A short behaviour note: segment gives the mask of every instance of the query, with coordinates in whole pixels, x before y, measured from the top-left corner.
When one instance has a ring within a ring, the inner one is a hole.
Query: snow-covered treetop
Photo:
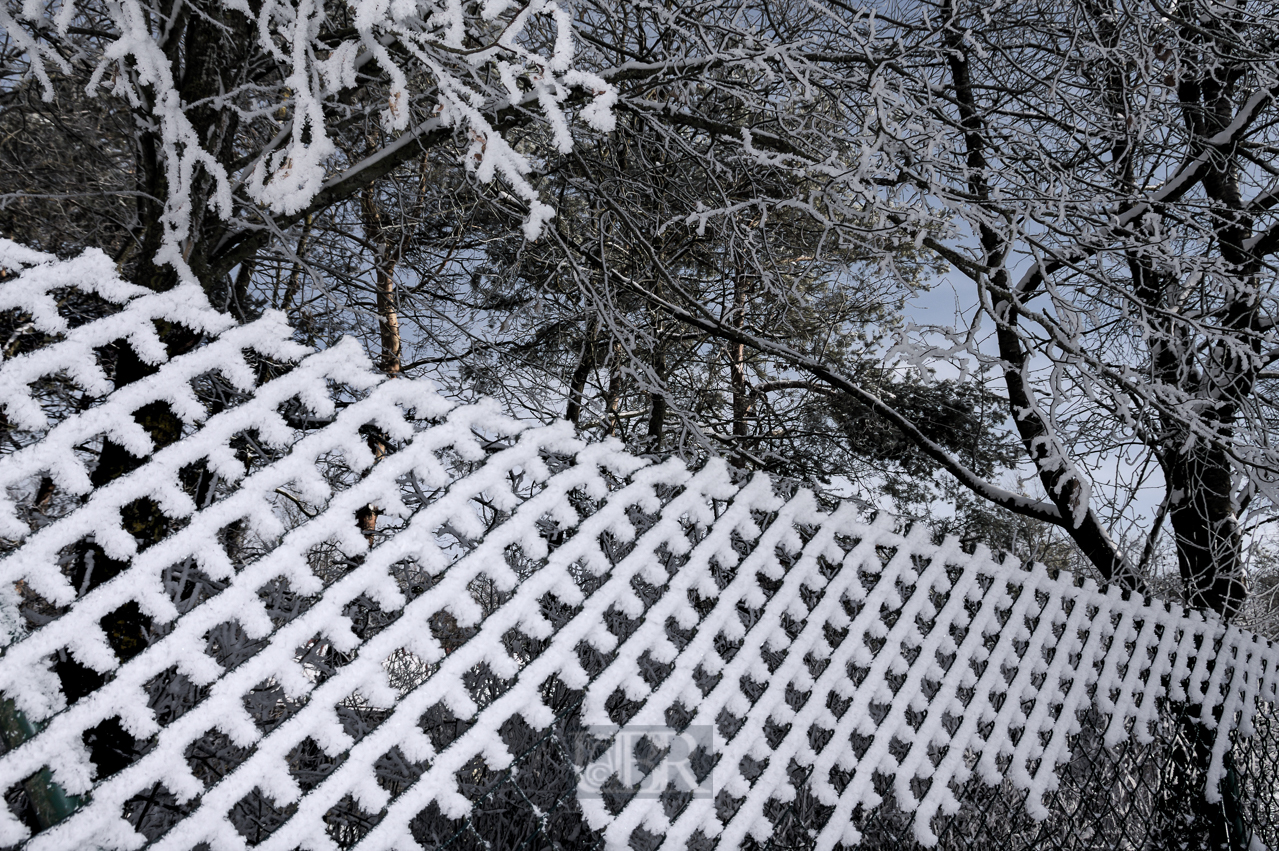
[[[385,132],[417,137],[432,127],[465,130],[471,141],[464,160],[483,183],[499,176],[528,206],[526,234],[534,239],[554,213],[525,177],[532,167],[490,124],[494,90],[504,93],[507,105],[540,111],[552,127],[556,146],[564,153],[572,147],[563,103],[575,89],[589,96],[578,117],[600,132],[612,129],[615,92],[601,77],[573,65],[574,42],[568,13],[553,0],[508,0],[415,2],[366,0],[341,11],[351,23],[336,45],[318,38],[334,11],[315,0],[300,2],[225,0],[220,6],[250,18],[263,55],[280,70],[287,106],[257,100],[256,109],[267,114],[279,107],[289,114],[278,134],[257,156],[244,184],[250,200],[276,213],[292,214],[306,207],[325,187],[337,148],[331,135],[334,98],[357,87],[357,70],[374,62],[390,78],[390,89],[379,119]],[[192,223],[205,213],[194,200],[202,197],[219,216],[231,217],[236,177],[209,149],[209,139],[202,139],[179,89],[183,71],[170,36],[181,16],[207,13],[176,6],[168,23],[157,23],[154,10],[139,0],[108,3],[89,13],[73,0],[58,4],[54,15],[40,1],[24,0],[14,19],[9,8],[0,9],[0,26],[17,43],[49,100],[55,95],[49,65],[69,75],[73,61],[23,28],[19,20],[66,38],[72,29],[84,30],[85,15],[106,14],[110,26],[95,27],[95,34],[113,33],[98,55],[88,91],[104,88],[142,112],[159,128],[165,177],[164,244],[153,262],[172,265],[183,279],[194,280],[185,260],[193,238]],[[549,56],[530,49],[524,33],[544,18],[555,31]],[[433,94],[431,115],[412,115],[410,99],[421,93]],[[236,94],[222,91],[212,98],[217,108],[225,107]],[[212,181],[212,192],[196,191],[200,181]],[[495,87],[483,82],[490,75],[500,83]]]
[[[449,819],[467,816],[475,802],[459,791],[459,771],[477,758],[498,771],[517,760],[501,731],[517,716],[535,730],[555,723],[548,683],[579,693],[582,723],[714,727],[712,785],[736,807],[698,796],[673,811],[657,796],[636,795],[615,812],[597,798],[578,801],[587,822],[618,850],[641,828],[679,849],[697,833],[728,849],[772,835],[767,803],[797,796],[791,763],[808,768],[807,790],[834,812],[814,842],[822,849],[859,840],[849,815],[880,803],[871,775],[888,775],[921,843],[930,845],[968,778],[1015,784],[1038,819],[1087,711],[1101,714],[1106,742],[1149,741],[1161,698],[1184,703],[1216,734],[1210,798],[1232,736],[1249,737],[1256,712],[1275,703],[1279,649],[1222,621],[994,558],[880,515],[870,521],[849,503],[827,510],[807,491],[784,494],[763,474],[736,482],[722,461],[692,471],[677,461],[649,463],[608,442],[585,444],[566,423],[539,426],[507,418],[491,404],[456,405],[419,380],[380,380],[353,340],[318,353],[296,345],[277,314],[237,327],[209,308],[196,289],[152,295],[117,279],[112,264],[96,251],[66,262],[0,241],[0,306],[25,315],[52,341],[0,364],[0,400],[15,449],[0,457],[0,585],[6,629],[0,691],[39,731],[0,757],[0,789],[8,790],[47,767],[61,789],[82,799],[72,815],[37,834],[0,807],[0,844],[36,849],[140,848],[146,840],[123,814],[127,801],[162,786],[186,809],[150,848],[246,848],[228,812],[255,789],[288,811],[259,849],[336,848],[323,817],[345,798],[380,818],[359,849],[412,848],[412,819],[433,804]],[[127,768],[96,779],[83,735],[111,718],[145,745]],[[106,615],[132,603],[150,620],[149,645],[122,664],[100,625]],[[115,578],[81,594],[63,570],[69,553],[90,541],[127,567]],[[121,338],[158,369],[151,377],[114,390],[92,353]],[[121,508],[146,498],[173,521],[169,536],[142,550],[122,525]],[[94,446],[106,436],[148,459],[135,471],[92,489]],[[220,734],[241,751],[234,769],[208,784],[192,770],[191,747]],[[183,420],[184,437],[156,451],[130,415],[163,401]],[[157,713],[149,688],[169,670],[199,686],[198,700],[177,715]],[[341,764],[303,793],[287,757],[308,739]],[[103,675],[103,685],[68,705],[52,663],[62,653]],[[423,772],[396,795],[378,780],[377,762],[395,748]],[[171,358],[153,331],[157,321],[199,330],[208,342]],[[102,299],[101,316],[69,328],[57,299],[73,289]],[[461,736],[438,748],[418,722],[439,705],[466,724]],[[376,708],[379,723],[356,741],[338,717],[352,702]],[[279,717],[266,725],[246,708],[266,683],[278,694]],[[198,505],[181,473],[203,463],[219,480]],[[325,644],[347,660],[323,678],[306,662],[307,650]],[[354,517],[372,503],[386,524],[367,539]],[[32,492],[47,477],[61,508],[32,508]],[[52,403],[51,381],[84,397],[78,407]],[[379,630],[356,624],[353,610],[383,614]],[[227,634],[243,638],[237,662],[225,663]],[[477,694],[474,675],[483,669],[501,687]],[[281,587],[300,605],[276,606]],[[388,451],[370,450],[370,427]],[[188,591],[198,574],[206,592]]]

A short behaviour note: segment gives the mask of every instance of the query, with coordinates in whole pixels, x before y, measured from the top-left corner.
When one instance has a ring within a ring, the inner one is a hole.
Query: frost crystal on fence
[[[1220,621],[991,558],[881,515],[869,521],[848,503],[826,511],[808,491],[781,496],[767,475],[736,482],[720,461],[693,472],[675,460],[653,465],[612,443],[585,444],[566,423],[529,427],[486,404],[454,405],[423,381],[380,381],[353,340],[316,353],[297,346],[277,313],[237,327],[189,290],[153,295],[124,284],[97,252],[64,262],[0,242],[0,263],[18,275],[0,286],[0,308],[24,312],[51,340],[0,365],[1,401],[17,447],[0,459],[2,693],[39,731],[0,757],[0,789],[11,789],[46,768],[79,809],[38,834],[0,808],[0,844],[34,849],[247,847],[241,808],[251,799],[275,813],[254,848],[338,848],[325,819],[340,805],[367,813],[371,826],[353,841],[362,849],[418,848],[414,822],[426,810],[460,821],[475,810],[461,778],[522,771],[511,730],[550,731],[570,716],[600,747],[582,753],[578,770],[619,764],[576,804],[609,848],[626,849],[640,829],[678,850],[698,836],[730,849],[774,835],[769,805],[810,793],[831,812],[812,842],[823,849],[859,841],[852,814],[881,804],[872,776],[885,776],[926,846],[971,777],[1024,789],[1029,814],[1040,818],[1085,717],[1102,717],[1105,743],[1148,739],[1162,700],[1185,703],[1215,735],[1208,790],[1214,796],[1231,736],[1249,737],[1257,710],[1276,701],[1276,648]],[[84,736],[113,718],[140,744],[123,770],[98,779]],[[114,390],[92,353],[122,339],[157,369],[151,377]],[[149,646],[121,664],[100,622],[130,604],[149,621]],[[65,565],[89,541],[126,566],[117,577],[84,593],[69,581]],[[147,460],[136,471],[91,488],[92,449],[107,437]],[[169,536],[142,550],[122,524],[122,510],[148,499],[172,521]],[[132,414],[162,401],[183,421],[183,438],[158,450]],[[53,662],[67,655],[103,676],[101,687],[67,705]],[[49,294],[68,287],[91,293],[113,307],[72,329]],[[173,821],[140,834],[132,802],[163,789],[172,801]],[[155,335],[156,320],[204,334],[203,344],[171,359]],[[197,503],[183,476],[199,467],[215,482]],[[61,496],[58,510],[29,507],[43,479]],[[356,512],[375,504],[384,524],[372,533],[356,526]],[[95,400],[78,408],[48,389],[60,381]],[[302,751],[328,767],[300,780],[294,767]],[[627,750],[653,748],[643,776],[633,776]],[[401,784],[385,781],[390,759],[416,766]],[[425,718],[452,718],[456,735],[441,742]],[[212,774],[191,755],[208,751],[225,764]],[[614,802],[608,782],[645,791]],[[179,699],[156,683],[188,682]],[[352,728],[352,707],[369,723]]]

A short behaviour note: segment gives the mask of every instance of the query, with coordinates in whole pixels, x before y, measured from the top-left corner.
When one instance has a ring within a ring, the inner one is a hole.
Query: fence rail
[[[380,380],[352,340],[315,353],[298,346],[278,314],[236,327],[194,292],[148,293],[119,281],[104,255],[59,261],[0,243],[0,265],[19,273],[0,286],[0,310],[36,344],[0,365],[0,394],[9,444],[0,460],[0,621],[7,635],[0,670],[5,753],[0,758],[0,845],[31,849],[132,848],[735,848],[934,847],[1107,848],[1276,847],[1277,649],[1257,636],[1196,613],[1015,564],[847,504],[824,506],[808,491],[784,492],[764,474],[741,480],[719,461],[698,470],[631,457],[617,443],[585,443],[564,423],[530,428],[487,404],[455,405],[422,381]],[[119,339],[156,368],[151,377],[114,389],[98,363]],[[182,438],[158,449],[133,414],[162,402],[181,422]],[[147,461],[111,482],[94,482],[94,463],[107,440]],[[203,334],[204,344],[171,358],[156,329],[168,324]],[[129,531],[140,506],[164,516],[168,534],[152,543]],[[128,621],[146,638],[135,648],[114,625]],[[93,686],[67,699],[69,681]]]

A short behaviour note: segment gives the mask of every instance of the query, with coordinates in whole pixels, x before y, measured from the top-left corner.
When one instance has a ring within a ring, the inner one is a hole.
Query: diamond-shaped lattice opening
[[[115,774],[131,765],[143,756],[147,744],[146,740],[138,740],[125,730],[119,716],[114,716],[85,731],[82,736],[82,740],[87,748],[91,760],[97,769],[96,778],[101,781]]]
[[[442,702],[434,705],[426,710],[419,722],[419,726],[428,736],[437,752],[442,750],[463,734],[471,725],[471,721],[457,717],[446,704]]]
[[[539,730],[529,725],[522,715],[516,715],[512,716],[502,723],[498,730],[498,734],[509,751],[517,755],[530,752],[539,746],[545,738],[549,735],[549,731]]]
[[[243,519],[238,519],[227,524],[218,530],[215,537],[218,545],[234,567],[241,567],[250,560],[255,553],[250,551],[249,543],[251,534],[247,522]]]
[[[775,749],[780,745],[787,733],[791,730],[793,725],[789,722],[785,724],[779,724],[771,717],[766,719],[761,732],[769,749]]]
[[[162,726],[167,726],[205,699],[208,693],[208,686],[199,686],[192,682],[186,675],[179,672],[176,666],[171,666],[149,680],[144,687],[149,696],[148,706],[155,714],[157,722]]]
[[[400,590],[409,601],[416,599],[431,589],[440,579],[439,575],[434,576],[425,569],[413,558],[406,558],[398,561],[393,564],[390,571]],[[408,501],[410,505],[416,505],[416,500],[411,497]]]
[[[48,664],[58,679],[61,690],[69,705],[94,692],[106,681],[105,675],[80,663],[74,654],[64,648],[50,656]]]
[[[716,840],[706,835],[701,828],[697,828],[692,834],[687,841],[685,851],[714,851],[717,845]]]
[[[389,710],[373,706],[360,692],[355,691],[335,709],[338,719],[347,735],[357,743],[381,724],[389,716]]]
[[[749,782],[753,783],[765,769],[768,763],[768,760],[757,760],[748,755],[744,755],[741,759],[738,766],[738,774]]]
[[[25,492],[17,496],[17,510],[19,518],[33,530],[37,531],[80,505],[78,500],[62,491],[46,469],[40,476],[32,479],[24,487]],[[26,589],[20,583],[17,589],[21,592]],[[87,464],[83,467],[87,472]]]
[[[594,784],[607,780],[608,773],[614,770],[608,754],[612,744],[612,728],[604,728],[582,727],[572,723],[563,733],[562,739],[566,752],[566,758],[570,760],[576,771],[582,773],[582,787],[584,791],[593,788]],[[591,768],[595,765],[608,765],[607,769]],[[556,735],[561,735],[557,730]]]
[[[307,737],[290,750],[285,759],[290,773],[304,793],[311,791],[332,773],[345,759],[345,754],[334,757],[327,755],[314,739]]]
[[[509,690],[515,682],[515,678],[508,679],[497,675],[486,662],[482,662],[463,673],[461,678],[463,683],[473,700],[482,708],[486,706]]]
[[[403,696],[426,681],[437,670],[437,665],[429,664],[414,652],[406,648],[399,648],[391,653],[382,664],[389,684],[399,695]]]
[[[270,733],[304,706],[305,698],[294,699],[287,696],[283,688],[271,680],[264,680],[242,697],[243,705],[258,727],[264,733]]]
[[[816,752],[823,751],[833,737],[833,731],[818,724],[813,724],[808,731],[808,738],[809,746]]]
[[[664,718],[666,725],[680,732],[692,721],[696,714],[695,710],[684,705],[680,700],[677,700],[664,709]]]
[[[630,636],[643,623],[643,616],[632,617],[613,604],[604,614],[603,621],[605,627],[617,637],[619,645],[625,642]],[[641,603],[643,599],[641,594]]]
[[[361,642],[367,641],[399,619],[400,611],[385,611],[365,595],[361,595],[343,607],[343,613],[351,622],[351,629]]]
[[[664,746],[659,738],[646,734],[638,736],[628,735],[628,731],[624,730],[618,735],[623,737],[624,747],[629,747],[629,754],[624,755],[633,767],[639,773],[637,777],[648,777],[671,749],[669,745]]]
[[[639,710],[643,704],[643,700],[633,700],[627,697],[620,687],[614,690],[605,702],[605,708],[612,723],[619,725],[625,725]]]
[[[584,640],[578,643],[574,649],[578,660],[588,677],[593,678],[597,676],[605,669],[612,658],[611,654],[603,652],[588,642]]]
[[[725,789],[719,789],[715,795],[715,806],[716,814],[720,821],[725,823],[733,817],[740,808],[746,798],[737,798],[731,795]]]
[[[17,818],[34,834],[42,830],[42,824],[54,824],[64,818],[74,805],[75,799],[67,795],[53,782],[51,769],[45,767],[10,787],[4,794],[4,801],[10,812]]]
[[[207,787],[217,782],[232,771],[244,761],[252,751],[252,747],[241,747],[234,744],[227,735],[217,730],[208,730],[191,742],[186,749],[184,757],[193,774]]]
[[[696,636],[700,622],[686,628],[680,626],[674,616],[669,616],[664,625],[667,638],[674,644],[678,651],[682,652]],[[710,601],[704,609],[709,609],[714,601]]]
[[[785,688],[783,698],[787,706],[794,711],[799,711],[806,703],[811,694],[811,691],[805,691],[795,687],[794,683],[788,683]]]
[[[226,582],[212,579],[197,565],[194,558],[188,558],[167,567],[162,574],[162,581],[166,592],[182,614],[189,611],[213,597],[225,587]]]
[[[351,795],[347,794],[336,804],[327,811],[323,817],[328,836],[342,848],[351,848],[364,838],[381,820],[385,811],[377,813],[369,813],[358,804]]]
[[[27,785],[33,778],[28,778],[22,782],[15,784],[5,791],[4,796],[5,804],[12,815],[26,826],[33,833],[39,830],[39,823]]]
[[[837,719],[842,717],[851,705],[853,701],[853,696],[844,697],[831,691],[826,698],[826,706]]]
[[[711,748],[712,732],[708,731],[705,741],[699,741],[692,751],[687,754],[687,768],[692,774],[693,779],[704,788],[709,778],[710,781],[710,791],[714,793],[714,771],[721,757]]]
[[[518,627],[513,627],[505,632],[501,638],[501,645],[506,651],[521,667],[530,660],[540,655],[548,644],[547,640],[532,637]]]
[[[709,695],[718,684],[723,675],[722,673],[711,673],[699,663],[695,669],[692,678],[694,683],[701,692],[703,696]]]
[[[399,795],[420,777],[427,767],[427,762],[410,762],[398,746],[392,748],[374,763],[374,773],[379,786],[395,797]]]
[[[668,784],[659,796],[662,809],[668,819],[672,819],[687,806],[694,796],[693,791],[674,784]]]
[[[510,773],[510,782],[518,789],[519,797],[540,813],[551,813],[564,808],[574,809],[579,785],[577,773],[574,769],[574,742],[560,735],[560,730],[547,730],[534,745],[518,755]]]
[[[769,675],[771,676],[777,673],[784,663],[788,655],[787,649],[773,649],[765,648],[760,650],[760,657],[766,668]]]
[[[821,654],[810,651],[804,655],[801,663],[807,667],[810,677],[815,680],[823,674],[829,665],[833,663],[832,655]],[[856,676],[856,666],[850,662],[846,667],[847,676],[852,677]],[[861,680],[854,680],[855,684]]]
[[[537,609],[551,624],[553,630],[557,632],[580,611],[580,607],[566,603],[554,593],[554,589],[542,595],[537,602]]]
[[[749,673],[739,678],[739,688],[749,701],[753,704],[762,696],[767,689],[769,684],[766,679],[757,680]],[[763,672],[756,671],[753,673],[758,674]]]
[[[645,650],[637,661],[637,667],[640,675],[649,687],[655,689],[668,677],[675,667],[674,661],[665,663],[656,661],[649,650]]]
[[[428,806],[414,816],[409,825],[409,831],[415,841],[424,849],[458,849],[464,846],[463,836],[468,831],[468,822],[463,819],[451,819],[443,815],[437,803],[432,801]]]
[[[144,650],[149,644],[148,635],[152,622],[150,617],[143,614],[137,601],[129,601],[101,618],[98,623],[106,634],[108,643],[118,659],[122,662],[128,661]]]
[[[156,783],[142,793],[128,800],[123,807],[122,816],[151,843],[168,832],[181,819],[187,815],[191,806],[179,804],[176,797],[161,783]]]
[[[228,810],[227,817],[249,844],[258,844],[264,841],[291,817],[296,810],[296,804],[280,806],[256,787]]]
[[[178,470],[178,479],[188,494],[192,496],[197,506],[209,506],[217,500],[219,490],[217,486],[222,478],[209,470],[205,457],[184,466]],[[197,378],[189,383],[198,398],[202,399],[208,414],[208,395],[202,392]]]
[[[632,830],[629,840],[629,845],[632,851],[657,851],[661,846],[664,838],[663,834],[651,832],[643,826],[638,826]]]
[[[911,749],[911,744],[894,736],[890,741],[888,745],[888,751],[899,763],[905,759]]]
[[[716,728],[719,734],[725,739],[730,739],[734,737],[745,723],[745,719],[729,712],[727,708],[722,708],[718,714],[715,723]]]
[[[452,613],[446,610],[441,610],[432,615],[428,622],[433,636],[439,641],[446,653],[450,653],[463,645],[474,635],[477,630],[475,626],[465,627],[460,626]]]
[[[229,669],[234,668],[255,654],[267,643],[263,639],[250,639],[245,633],[238,621],[230,620],[213,627],[206,634],[206,652],[222,666]]]
[[[598,796],[603,802],[609,813],[615,815],[625,807],[637,793],[636,789],[625,785],[621,780],[618,774],[615,772],[601,782],[591,784],[592,794]]]
[[[261,586],[257,591],[257,595],[274,628],[278,629],[308,611],[318,598],[314,596],[297,594],[288,580],[283,577],[276,577]],[[313,569],[315,562],[311,562]]]
[[[317,684],[327,681],[352,661],[358,651],[346,652],[338,650],[325,634],[318,632],[294,650],[294,658],[303,669],[307,677]]]

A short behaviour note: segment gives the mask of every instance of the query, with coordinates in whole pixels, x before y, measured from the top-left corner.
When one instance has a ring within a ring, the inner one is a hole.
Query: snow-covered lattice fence
[[[506,417],[491,404],[455,405],[423,382],[379,379],[353,340],[316,353],[295,344],[278,314],[236,326],[190,290],[153,295],[119,281],[108,258],[94,251],[65,263],[0,242],[0,309],[45,343],[0,363],[0,396],[9,440],[0,463],[0,592],[6,641],[0,673],[9,748],[0,759],[0,844],[36,849],[128,848],[403,849],[481,840],[498,849],[517,845],[475,827],[499,783],[516,785],[536,835],[556,813],[572,812],[581,829],[552,847],[751,847],[777,837],[802,797],[820,817],[803,826],[803,842],[818,849],[859,842],[866,817],[887,793],[927,846],[977,783],[1010,789],[1031,819],[1042,819],[1078,748],[1152,743],[1175,706],[1211,731],[1203,754],[1210,802],[1239,764],[1232,750],[1273,716],[1279,651],[1254,636],[1204,617],[994,559],[881,515],[870,521],[849,503],[825,508],[808,491],[781,493],[764,474],[737,481],[716,461],[699,470],[633,458],[614,443],[584,443],[566,423],[535,427]],[[620,772],[590,786],[611,735],[647,750],[647,776],[677,778],[675,752],[625,730],[710,730],[686,764],[713,794],[649,787],[631,796]],[[152,376],[113,390],[97,354],[121,339],[157,368]],[[93,488],[91,472],[104,437],[149,459],[135,471]],[[184,437],[158,450],[131,414],[162,401],[183,421]],[[121,515],[145,497],[171,521],[167,537],[141,549]],[[147,645],[123,662],[102,622],[134,605]],[[122,767],[99,779],[88,747],[113,724],[128,734]],[[72,797],[53,826],[42,826],[16,802],[54,787]],[[103,675],[100,685],[68,706],[60,678],[69,658]],[[97,552],[126,566],[109,582],[77,588],[69,577]],[[170,358],[156,327],[178,324],[205,335],[205,344]],[[577,756],[582,779],[539,799],[535,786]],[[535,778],[528,755],[551,740],[559,744],[547,775]],[[74,324],[64,319],[70,292],[91,305]],[[356,515],[376,505],[376,531],[357,526]]]

